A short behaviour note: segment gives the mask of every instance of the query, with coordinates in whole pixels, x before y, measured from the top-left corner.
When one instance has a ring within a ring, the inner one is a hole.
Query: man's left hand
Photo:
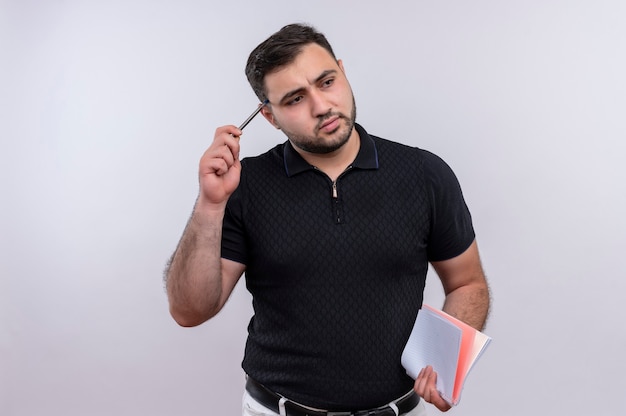
[[[426,368],[422,369],[415,380],[414,389],[419,396],[427,402],[432,404],[443,412],[450,411],[451,405],[442,398],[436,387],[437,373],[433,370],[432,366],[427,366]]]

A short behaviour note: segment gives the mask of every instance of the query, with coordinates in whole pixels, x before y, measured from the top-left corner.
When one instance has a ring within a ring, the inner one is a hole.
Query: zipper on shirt
[[[353,168],[353,167],[354,166],[350,165],[333,181],[332,182],[332,198],[334,199],[338,199],[338,194],[337,183],[340,178]]]
[[[338,196],[338,189],[337,184],[338,180],[350,170],[352,169],[352,165],[349,165],[332,183],[331,190],[332,188],[331,194],[333,207],[334,221],[337,224],[342,224],[344,221],[343,209],[343,205]]]
[[[342,211],[342,205],[338,197],[337,184],[337,180],[332,182],[332,206],[334,217],[334,222],[337,224],[341,224],[343,219]]]
[[[340,224],[344,223],[343,205],[339,198],[338,184],[337,183],[340,178],[353,168],[353,165],[349,165],[334,181],[327,175],[319,169],[313,165],[313,169],[326,176],[331,183],[331,197],[333,216],[335,224]]]

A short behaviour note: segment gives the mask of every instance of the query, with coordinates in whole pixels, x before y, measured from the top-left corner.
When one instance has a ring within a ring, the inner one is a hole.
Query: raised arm
[[[222,224],[227,201],[239,184],[241,169],[239,158],[239,136],[242,132],[234,126],[224,126],[216,130],[214,141],[201,158],[199,169],[200,192],[192,213],[175,252],[169,262],[165,276],[171,316],[182,326],[196,326],[216,315],[222,308],[245,269],[245,265],[221,258]]]

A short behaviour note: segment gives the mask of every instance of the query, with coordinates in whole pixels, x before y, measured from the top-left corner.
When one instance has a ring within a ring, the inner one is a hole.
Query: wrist
[[[194,208],[192,216],[197,217],[203,218],[209,220],[222,219],[226,208],[226,201],[218,203],[212,202],[200,196],[197,200]]]

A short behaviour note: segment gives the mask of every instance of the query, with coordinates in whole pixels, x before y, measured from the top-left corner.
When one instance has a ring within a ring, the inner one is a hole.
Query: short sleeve
[[[431,205],[431,226],[428,243],[428,261],[439,261],[451,259],[463,253],[474,241],[475,235],[470,212],[465,202],[458,179],[450,167],[439,157],[427,151],[423,151],[424,159],[424,169]]]
[[[243,224],[243,204],[242,191],[244,176],[242,176],[239,186],[230,197],[227,203],[223,221],[221,251],[221,257],[230,260],[247,265],[247,247],[245,235],[245,230]]]

